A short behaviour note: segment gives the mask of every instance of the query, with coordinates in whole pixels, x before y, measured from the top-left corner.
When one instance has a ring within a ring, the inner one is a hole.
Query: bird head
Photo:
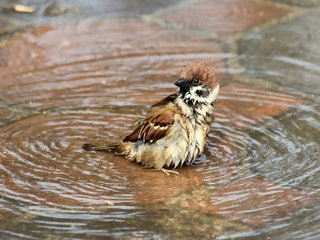
[[[219,91],[220,85],[219,87],[219,82],[216,78],[215,72],[205,63],[201,62],[192,62],[184,67],[181,72],[179,80],[175,84],[179,89],[179,96],[187,103],[191,105],[204,104],[213,104],[216,100]]]

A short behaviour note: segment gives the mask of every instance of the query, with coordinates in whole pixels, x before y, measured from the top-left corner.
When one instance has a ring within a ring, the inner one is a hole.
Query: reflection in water
[[[211,131],[205,152],[195,165],[179,169],[180,176],[168,176],[145,168],[108,153],[85,152],[80,148],[84,142],[104,142],[123,136],[127,133],[127,128],[141,110],[175,90],[173,83],[181,66],[188,61],[203,59],[215,66],[221,79],[240,70],[235,68],[227,68],[226,63],[235,55],[222,53],[222,44],[212,40],[195,38],[167,30],[136,20],[128,21],[85,22],[76,26],[68,26],[59,28],[41,27],[13,36],[3,43],[5,47],[0,49],[0,56],[6,56],[5,68],[1,68],[0,77],[11,81],[0,81],[1,99],[0,164],[0,220],[0,236],[6,238],[13,237],[38,238],[58,236],[72,238],[126,237],[137,238],[180,238],[187,239],[216,237],[222,239],[249,237],[262,239],[269,237],[299,238],[317,236],[320,212],[319,178],[320,170],[319,154],[320,124],[319,105],[313,101],[263,89],[246,84],[225,82],[217,104],[216,120]],[[122,34],[130,30],[138,33],[134,35]]]

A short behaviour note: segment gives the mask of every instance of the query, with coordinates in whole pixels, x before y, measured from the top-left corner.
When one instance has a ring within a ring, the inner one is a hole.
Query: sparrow
[[[159,102],[151,106],[149,110],[141,115],[132,125],[132,132],[123,139],[116,142],[104,145],[100,145],[84,144],[82,149],[96,151],[112,151],[114,154],[123,156],[128,159],[141,164],[146,167],[162,171],[167,174],[171,173],[178,174],[178,172],[171,170],[184,165],[191,165],[203,151],[214,117],[213,113],[220,86],[215,73],[206,63],[200,62],[193,62],[183,67],[179,79],[174,83],[178,87],[177,92],[166,97]]]

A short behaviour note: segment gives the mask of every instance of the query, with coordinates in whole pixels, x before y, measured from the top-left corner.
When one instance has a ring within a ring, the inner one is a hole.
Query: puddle
[[[226,45],[221,41],[163,28],[153,23],[136,19],[129,20],[85,20],[76,25],[54,26],[45,25],[8,36],[0,44],[0,201],[0,236],[4,238],[22,238],[31,239],[57,237],[76,239],[108,238],[159,239],[211,239],[250,238],[255,239],[276,238],[299,239],[319,236],[320,196],[319,188],[320,166],[319,158],[320,120],[318,99],[280,90],[267,82],[260,81],[257,85],[241,82],[235,74],[239,69],[230,67],[228,63],[236,58],[234,53],[225,52]],[[129,125],[145,108],[175,90],[174,82],[181,67],[186,63],[195,60],[205,60],[217,70],[218,77],[223,81],[221,93],[216,108],[216,120],[210,133],[205,152],[194,165],[178,169],[180,176],[167,176],[162,173],[145,169],[140,166],[108,153],[85,152],[80,148],[84,142],[103,142],[125,136]]]

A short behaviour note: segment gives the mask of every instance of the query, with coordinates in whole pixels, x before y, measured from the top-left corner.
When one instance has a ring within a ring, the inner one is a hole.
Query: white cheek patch
[[[187,94],[186,97],[189,100],[193,100],[195,104],[196,103],[198,102],[203,103],[207,103],[207,97],[203,97],[198,95],[196,92],[198,91],[202,91],[205,89],[201,86],[197,86],[195,87],[191,87],[189,91],[190,93],[191,94]]]
[[[219,93],[220,87],[220,86],[218,83],[217,85],[210,93],[208,97],[209,101],[209,103],[213,103],[217,98]]]
[[[199,96],[196,92],[199,90],[204,90],[203,86],[201,86],[191,87],[189,93],[188,92],[185,96],[185,99],[194,101],[195,105],[197,103],[201,103],[210,104],[214,102],[217,98],[219,91],[220,87],[219,84],[211,91],[209,91],[209,95],[205,97],[203,96]]]

